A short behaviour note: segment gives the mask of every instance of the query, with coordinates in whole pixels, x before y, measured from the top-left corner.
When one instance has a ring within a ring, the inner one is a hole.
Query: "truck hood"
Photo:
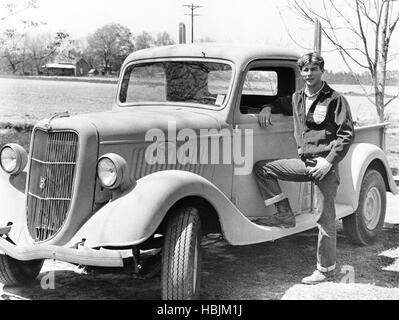
[[[168,127],[175,128],[177,132],[183,129],[191,129],[197,132],[201,129],[214,129],[221,130],[229,125],[219,117],[216,111],[208,112],[199,109],[178,107],[163,107],[138,107],[121,110],[97,113],[93,113],[76,116],[83,120],[90,121],[97,129],[100,142],[108,142],[126,140],[133,140],[142,141],[149,130],[154,129],[159,129],[164,132],[168,132]]]

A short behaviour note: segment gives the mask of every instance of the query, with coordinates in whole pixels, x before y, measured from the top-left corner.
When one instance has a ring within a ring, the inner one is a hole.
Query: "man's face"
[[[302,76],[305,82],[308,87],[317,87],[321,85],[323,73],[324,73],[324,70],[320,69],[320,66],[312,63],[308,63],[302,68],[301,73]]]

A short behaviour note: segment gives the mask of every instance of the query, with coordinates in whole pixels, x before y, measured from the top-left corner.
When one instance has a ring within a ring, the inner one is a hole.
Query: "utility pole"
[[[192,43],[194,43],[194,17],[200,15],[194,14],[194,12],[195,10],[202,7],[197,5],[192,4],[190,5],[182,5],[185,7],[189,8],[191,10],[191,14],[185,14],[191,16],[192,30]]]

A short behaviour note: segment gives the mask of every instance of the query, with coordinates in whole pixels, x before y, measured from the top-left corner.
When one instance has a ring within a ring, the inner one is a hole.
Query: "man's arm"
[[[353,122],[350,107],[345,97],[339,96],[337,99],[335,111],[335,122],[338,126],[336,143],[335,143],[326,159],[330,164],[336,165],[343,159],[349,150],[350,146],[354,139],[355,135]]]
[[[259,122],[262,127],[267,127],[267,126],[272,124],[271,121],[271,115],[273,114],[280,113],[291,116],[293,115],[292,102],[292,96],[287,96],[285,97],[280,97],[274,100],[271,104],[267,104],[263,106],[261,111],[259,115]]]

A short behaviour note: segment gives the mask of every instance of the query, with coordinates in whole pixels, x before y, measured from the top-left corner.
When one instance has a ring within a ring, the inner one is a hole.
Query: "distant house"
[[[60,62],[48,63],[42,67],[42,71],[44,75],[51,76],[87,76],[92,68],[88,62],[84,58],[79,58],[74,61],[68,62]]]
[[[75,64],[76,69],[75,70],[75,76],[86,76],[88,75],[90,70],[92,69],[90,65],[85,59],[81,58],[77,60]]]
[[[67,63],[48,63],[42,67],[43,73],[44,75],[53,76],[75,76],[75,73],[76,69],[75,65]]]

